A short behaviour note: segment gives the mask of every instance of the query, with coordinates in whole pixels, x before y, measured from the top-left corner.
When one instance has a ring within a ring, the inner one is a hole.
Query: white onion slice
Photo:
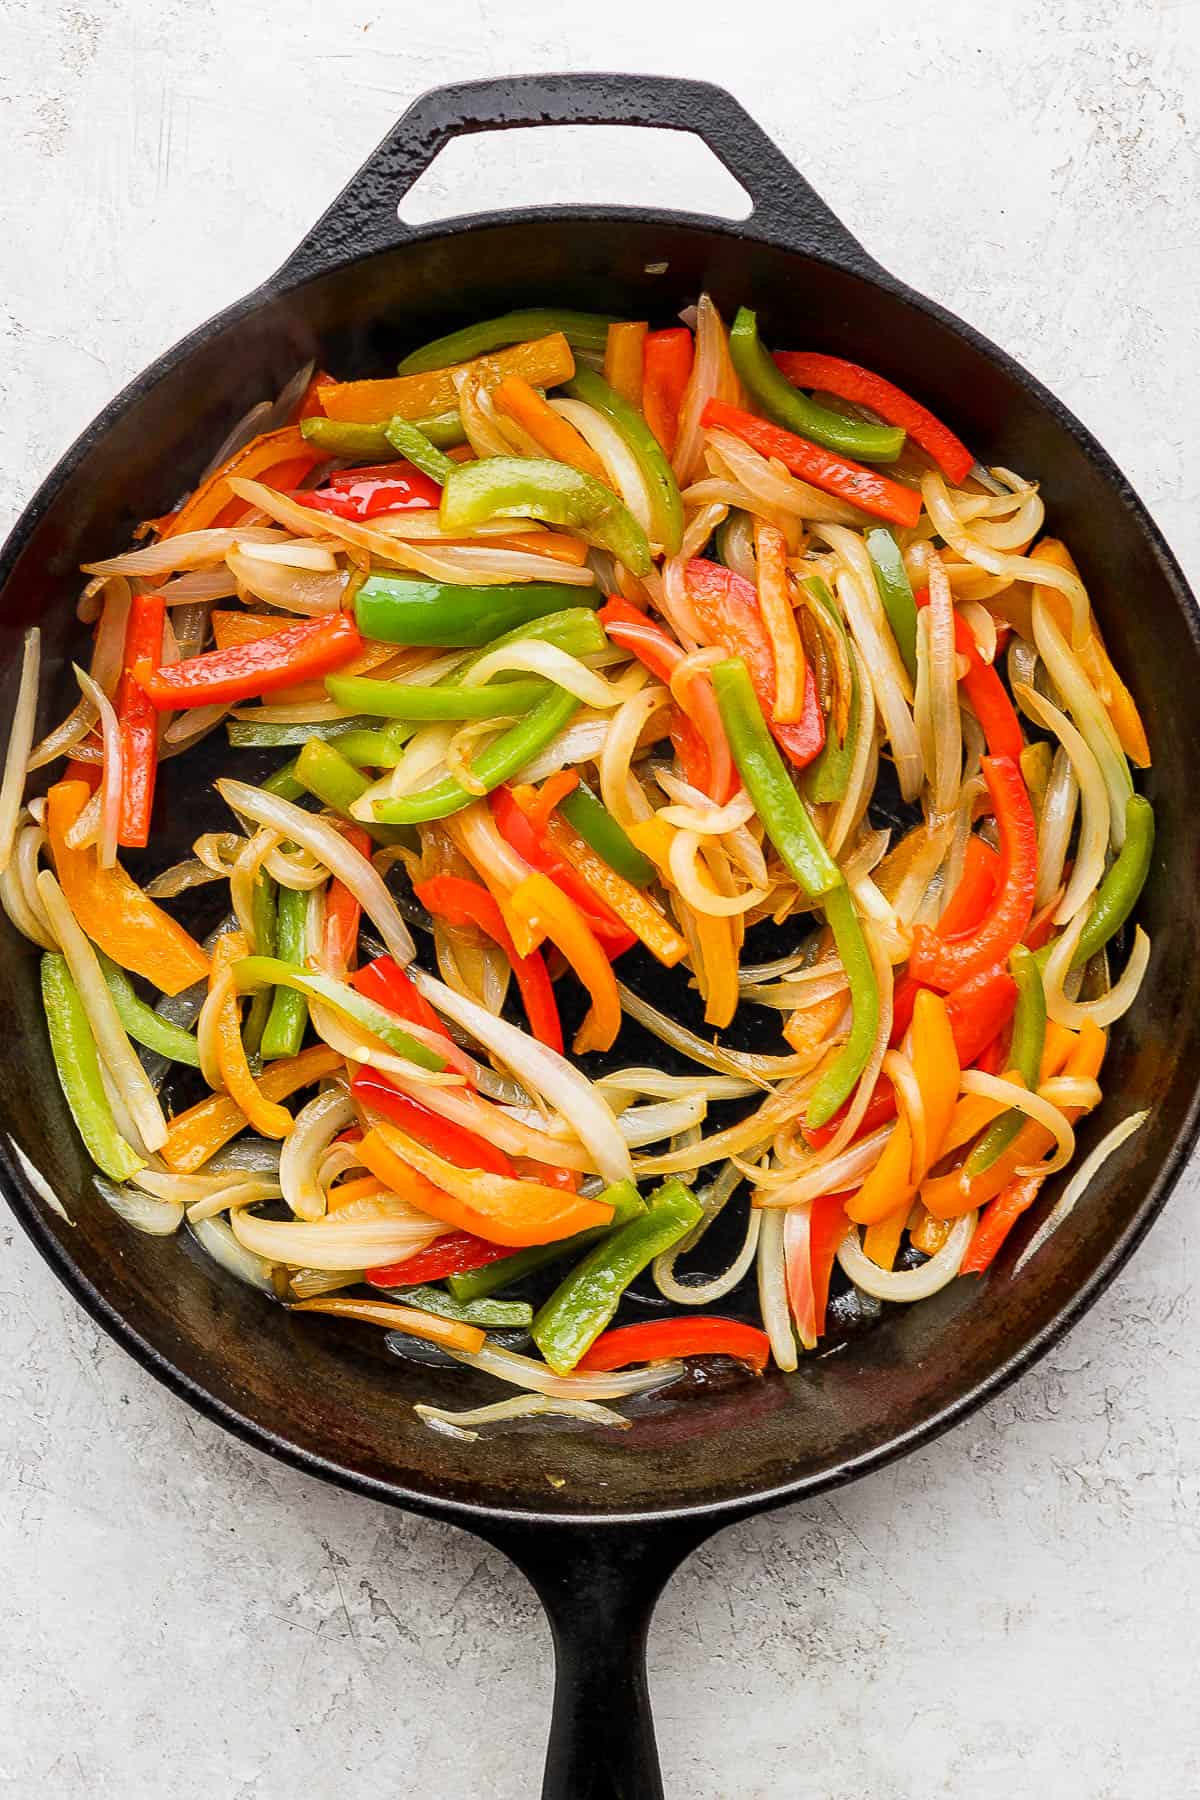
[[[1055,752],[1042,806],[1038,835],[1038,872],[1034,900],[1035,911],[1039,911],[1048,904],[1060,885],[1074,822],[1079,790],[1072,762],[1061,743]]]
[[[125,1223],[136,1230],[150,1236],[166,1236],[174,1234],[183,1222],[184,1210],[183,1205],[157,1198],[135,1187],[111,1182],[98,1174],[93,1176],[95,1188],[111,1209]]]
[[[123,758],[122,737],[115,709],[105,693],[89,675],[76,665],[74,671],[84,697],[95,707],[101,724],[104,752],[100,810],[99,860],[102,867],[112,868],[116,861],[123,779]]]
[[[306,542],[300,539],[293,539],[285,542],[256,544],[252,539],[236,547],[243,558],[255,563],[262,563],[309,571],[332,572],[338,567],[334,553],[325,545],[318,542]]]
[[[1102,881],[1110,832],[1110,806],[1102,769],[1086,740],[1062,712],[1031,687],[1018,684],[1014,694],[1025,714],[1056,734],[1071,762],[1081,797],[1081,829],[1072,873],[1063,898],[1053,914],[1054,924],[1066,925],[1085,904]]]
[[[1032,610],[1033,626],[1037,649],[1066,706],[1100,766],[1107,787],[1111,809],[1110,834],[1114,848],[1120,849],[1124,841],[1126,804],[1134,789],[1129,767],[1112,722],[1079,661],[1058,628],[1044,597],[1035,591]]]
[[[38,697],[41,633],[36,625],[25,633],[19,686],[10,729],[2,782],[0,786],[0,874],[6,870],[11,855],[24,793],[27,765],[33,743]]]
[[[781,1371],[790,1372],[797,1368],[798,1356],[787,1291],[784,1245],[786,1213],[780,1210],[764,1213],[758,1239],[758,1295],[763,1326],[770,1341],[773,1358]]]
[[[863,661],[891,747],[903,798],[912,802],[922,787],[923,763],[917,732],[905,695],[907,677],[902,681],[894,665],[895,653],[894,639],[890,647],[867,599],[868,589],[856,574],[848,570],[839,575],[836,586],[837,596]],[[826,531],[839,531],[837,527],[826,527]]]
[[[613,1410],[591,1401],[566,1399],[544,1394],[529,1394],[464,1411],[454,1411],[422,1403],[415,1404],[413,1409],[424,1422],[448,1435],[464,1441],[476,1441],[480,1432],[472,1428],[533,1416],[560,1416],[606,1427],[629,1429],[633,1422]]]
[[[800,1173],[782,1185],[771,1189],[759,1187],[755,1194],[755,1204],[765,1209],[778,1210],[807,1202],[822,1195],[859,1184],[876,1164],[893,1129],[890,1122],[830,1157],[818,1154],[809,1159],[811,1168],[802,1164]]]
[[[1111,1129],[1080,1165],[1061,1195],[1020,1256],[1012,1271],[1015,1278],[1071,1213],[1103,1164],[1142,1126],[1149,1115],[1149,1110],[1142,1110],[1131,1115]]]
[[[714,397],[736,405],[739,398],[739,383],[731,361],[724,323],[710,297],[705,293],[700,296],[696,310],[694,362],[680,407],[676,445],[672,459],[673,471],[681,487],[694,480],[703,463],[704,432],[700,422],[706,403]]]
[[[669,1361],[631,1370],[557,1376],[542,1362],[486,1343],[483,1349],[474,1353],[452,1350],[447,1353],[456,1361],[481,1370],[511,1385],[557,1398],[600,1401],[623,1398],[648,1392],[675,1380],[683,1371],[682,1361]]]
[[[217,1264],[242,1283],[274,1297],[274,1290],[269,1263],[240,1244],[225,1220],[210,1218],[189,1223],[189,1228],[198,1243]]]
[[[369,1268],[403,1260],[417,1253],[448,1228],[440,1221],[398,1202],[384,1218],[344,1218],[337,1212],[315,1222],[266,1219],[241,1210],[232,1215],[232,1231],[241,1246],[270,1262],[335,1271]]]
[[[1034,1092],[1018,1084],[976,1069],[966,1069],[960,1074],[960,1092],[973,1094],[1002,1103],[1004,1107],[1022,1112],[1049,1131],[1055,1139],[1056,1149],[1051,1161],[1038,1165],[1038,1172],[1049,1174],[1068,1164],[1074,1153],[1074,1131],[1064,1112],[1040,1091]]]
[[[138,550],[126,552],[98,563],[83,566],[84,572],[95,575],[116,574],[152,578],[179,569],[190,569],[221,560],[240,543],[281,542],[286,534],[272,527],[243,527],[235,529],[216,529],[200,530],[164,539]]]
[[[733,1260],[724,1271],[704,1281],[683,1283],[675,1275],[675,1263],[684,1246],[678,1246],[656,1258],[653,1265],[655,1283],[663,1297],[677,1304],[696,1306],[710,1304],[725,1297],[737,1287],[747,1274],[757,1255],[763,1221],[769,1216],[760,1209],[751,1207],[748,1211],[746,1232],[741,1246]]]
[[[1136,928],[1129,959],[1119,980],[1102,997],[1085,1002],[1067,999],[1064,989],[1074,952],[1087,915],[1082,909],[1054,946],[1043,972],[1048,1016],[1057,1023],[1076,1031],[1089,1019],[1098,1026],[1106,1027],[1122,1017],[1136,999],[1150,959],[1151,941],[1140,925]]]
[[[326,1212],[326,1196],[317,1179],[317,1164],[332,1140],[357,1120],[356,1109],[348,1093],[339,1086],[332,1086],[309,1101],[295,1116],[293,1127],[284,1143],[280,1159],[279,1175],[284,1197],[297,1217],[309,1221],[319,1220]]]
[[[991,574],[1051,587],[1063,594],[1071,605],[1073,641],[1078,645],[1086,637],[1090,615],[1090,607],[1086,591],[1077,576],[1048,562],[1022,555],[1007,554],[984,544],[964,526],[942,476],[935,471],[928,471],[922,478],[922,496],[925,507],[938,533],[950,547],[967,561]]]
[[[880,1300],[907,1303],[927,1298],[949,1284],[957,1275],[974,1231],[977,1214],[973,1210],[958,1219],[941,1249],[926,1263],[915,1270],[883,1271],[864,1254],[856,1227],[852,1228],[838,1249],[837,1259],[844,1273],[862,1291]]]
[[[620,703],[622,696],[602,677],[586,667],[580,660],[552,644],[531,639],[518,641],[485,654],[469,671],[462,682],[464,686],[483,686],[498,673],[514,671],[541,676],[574,695],[583,703],[598,709],[610,709]]]
[[[652,524],[651,505],[645,482],[637,463],[621,435],[611,423],[592,407],[578,400],[554,398],[549,403],[553,410],[570,423],[604,464],[606,473],[625,505],[649,536]]]

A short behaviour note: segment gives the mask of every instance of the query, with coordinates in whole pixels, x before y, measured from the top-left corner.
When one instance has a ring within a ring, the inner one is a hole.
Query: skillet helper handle
[[[593,1526],[505,1525],[487,1530],[488,1539],[512,1558],[534,1586],[550,1620],[555,1650],[555,1689],[541,1800],[665,1800],[646,1671],[646,1642],[655,1604],[675,1568],[716,1528],[712,1521],[652,1527],[598,1523]]]
[[[515,127],[574,125],[613,125],[681,130],[698,136],[741,184],[753,202],[750,217],[730,230],[818,256],[871,277],[879,273],[877,266],[776,145],[730,93],[713,83],[666,76],[592,72],[517,76],[448,85],[429,91],[413,103],[365,162],[278,273],[276,281],[299,282],[358,256],[392,249],[424,233],[407,226],[398,219],[398,204],[446,144],[456,137]]]

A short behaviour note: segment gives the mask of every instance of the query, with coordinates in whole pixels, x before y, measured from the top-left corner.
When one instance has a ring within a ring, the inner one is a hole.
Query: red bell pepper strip
[[[229,705],[332,672],[362,652],[363,641],[351,615],[339,613],[317,619],[305,620],[268,637],[200,654],[168,666],[154,668],[149,658],[139,661],[133,673],[153,706],[160,711],[218,704]]]
[[[72,756],[67,762],[63,776],[63,781],[83,781],[91,793],[100,787],[102,780],[102,763],[78,760]]]
[[[1035,1173],[1014,1178],[983,1210],[960,1269],[960,1274],[983,1274],[992,1262],[1019,1218],[1036,1200],[1044,1179]]]
[[[765,1332],[736,1320],[706,1315],[693,1315],[619,1327],[601,1334],[576,1364],[576,1372],[606,1372],[625,1368],[631,1364],[656,1362],[697,1355],[725,1355],[745,1363],[756,1374],[762,1374],[770,1357],[770,1342]]]
[[[959,882],[946,904],[937,923],[938,936],[952,938],[974,930],[982,920],[995,894],[1000,874],[1000,858],[994,849],[980,838],[972,836],[967,839],[962,872]]]
[[[694,346],[691,332],[685,326],[647,333],[644,345],[643,366],[642,410],[647,423],[668,456],[673,454],[678,436],[679,412],[693,365]]]
[[[497,944],[511,964],[533,1037],[561,1054],[563,1047],[562,1029],[552,985],[540,950],[523,957],[518,953],[496,900],[484,886],[460,876],[440,875],[414,885],[414,894],[430,913],[456,926],[472,925],[483,931]]]
[[[820,353],[778,352],[773,357],[778,368],[795,387],[821,390],[847,402],[867,407],[887,423],[900,427],[929,455],[951,482],[960,486],[976,460],[963,443],[926,408],[888,380],[852,362]]]
[[[450,1036],[438,1014],[424,998],[406,973],[390,956],[383,955],[350,974],[349,981],[356,991],[390,1010],[407,1023],[424,1027],[438,1037],[440,1052],[451,1066],[467,1077],[469,1087],[472,1063]]]
[[[746,664],[754,690],[773,735],[794,766],[802,769],[820,753],[825,743],[825,725],[811,663],[806,665],[803,715],[797,723],[778,724],[773,717],[776,692],[775,659],[755,589],[748,580],[721,565],[699,558],[690,560],[685,569],[686,589],[698,622],[711,641],[723,648],[730,657],[741,657]]]
[[[130,605],[116,708],[122,744],[122,788],[117,842],[124,847],[144,847],[148,843],[157,769],[159,720],[154,706],[133,675],[134,668],[143,661],[155,667],[161,660],[165,609],[161,594],[135,594]]]
[[[593,934],[612,958],[624,953],[639,940],[536,831],[506,786],[502,785],[489,794],[489,806],[498,829],[508,844],[533,867],[546,874],[579,908]]]
[[[994,665],[987,663],[980,654],[972,630],[956,610],[954,618],[956,652],[967,659],[968,668],[960,683],[984,732],[991,756],[1007,756],[1018,762],[1025,745],[1018,717]],[[929,604],[929,590],[924,587],[913,594],[918,609]]]
[[[914,928],[908,971],[922,983],[947,991],[996,964],[1005,961],[1028,927],[1032,913],[1037,871],[1037,825],[1018,764],[1011,757],[983,757],[981,767],[991,795],[1001,841],[1000,877],[995,899],[974,931],[955,939],[943,939],[927,925]]]
[[[837,1251],[850,1226],[845,1212],[845,1203],[851,1196],[847,1191],[820,1196],[812,1203],[810,1219],[810,1247],[816,1335],[818,1339],[824,1334],[832,1273]]]
[[[401,1262],[366,1270],[365,1281],[371,1285],[388,1288],[427,1284],[444,1279],[448,1276],[474,1270],[512,1254],[511,1247],[494,1244],[469,1232],[457,1230],[449,1232],[421,1251]]]
[[[293,417],[289,422],[298,425],[301,419],[324,416],[324,409],[321,403],[320,394],[323,388],[336,385],[336,379],[323,370],[317,370],[314,374],[303,394]]]
[[[319,490],[294,492],[290,497],[304,506],[350,520],[364,521],[385,513],[432,509],[440,503],[441,487],[412,465],[399,463],[344,472]]]
[[[350,891],[337,877],[332,877],[326,889],[324,903],[324,950],[326,959],[332,968],[341,971],[349,970],[355,962],[362,907]],[[369,859],[375,845],[368,832],[361,826],[345,823],[339,827],[341,834],[360,854]]]
[[[1008,1067],[1011,1032],[1006,1028],[1000,1031],[984,1048],[976,1059],[974,1067],[982,1072],[997,1075],[1003,1074]]]
[[[804,438],[720,400],[710,398],[701,417],[702,426],[725,428],[767,458],[777,458],[793,475],[871,515],[905,527],[916,526],[922,507],[921,493],[888,478],[875,469],[851,461]]]
[[[463,1167],[511,1177],[517,1177],[517,1170],[506,1154],[472,1131],[436,1113],[398,1090],[385,1076],[362,1066],[351,1079],[351,1094],[354,1099],[400,1126],[406,1133],[444,1158]]]
[[[677,707],[679,731],[672,725],[672,739],[688,780],[723,806],[741,786],[709,676],[699,672],[687,686],[688,713]],[[665,630],[620,596],[611,596],[597,615],[611,641],[631,651],[659,680],[669,685],[672,672],[684,658],[684,651]]]

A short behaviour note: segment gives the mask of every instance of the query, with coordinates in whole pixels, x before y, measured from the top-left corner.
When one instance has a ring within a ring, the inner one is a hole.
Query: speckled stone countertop
[[[8,523],[69,440],[118,387],[178,335],[270,272],[412,96],[437,81],[532,68],[631,67],[704,76],[730,85],[882,262],[983,329],[1064,396],[1130,474],[1195,580],[1200,577],[1200,468],[1192,441],[1198,373],[1200,8],[1183,0],[995,0],[989,8],[844,0],[835,8],[750,5],[733,29],[718,9],[612,0],[581,29],[578,9],[532,0],[499,12],[462,0],[428,9],[298,0],[8,0],[0,12],[0,526]],[[827,1499],[729,1529],[683,1568],[660,1605],[649,1658],[668,1793],[697,1800],[1006,1799],[1174,1800],[1200,1792],[1194,1646],[1200,1587],[1200,1356],[1193,1331],[1199,1266],[1194,1169],[1128,1271],[1066,1342],[997,1403],[905,1463]],[[233,1800],[418,1791],[437,1800],[521,1800],[537,1792],[550,1692],[550,1636],[531,1593],[504,1560],[460,1531],[390,1513],[276,1466],[194,1417],[101,1336],[0,1214],[0,1792],[17,1800]],[[427,212],[520,199],[641,199],[713,209],[727,191],[699,149],[680,139],[662,153],[608,138],[584,156],[577,141],[453,155],[424,187]]]

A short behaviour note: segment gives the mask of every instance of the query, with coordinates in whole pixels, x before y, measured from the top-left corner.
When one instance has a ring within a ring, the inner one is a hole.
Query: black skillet
[[[727,313],[743,300],[759,308],[767,339],[857,357],[914,391],[964,435],[982,457],[1039,476],[1052,525],[1074,546],[1112,650],[1146,715],[1157,762],[1144,784],[1158,811],[1160,848],[1141,914],[1155,944],[1150,975],[1108,1052],[1104,1105],[1081,1133],[1083,1151],[1135,1107],[1153,1107],[1149,1125],[1110,1162],[1075,1215],[1014,1284],[1010,1270],[1028,1232],[1018,1233],[985,1283],[966,1278],[924,1305],[890,1311],[876,1330],[790,1376],[649,1408],[627,1435],[588,1429],[521,1431],[461,1445],[427,1431],[410,1410],[418,1398],[465,1406],[496,1397],[490,1380],[396,1361],[366,1329],[288,1316],[176,1242],[126,1232],[98,1200],[54,1078],[37,996],[37,957],[9,932],[0,964],[0,1002],[13,1046],[0,1068],[0,1178],[11,1206],[47,1261],[90,1314],[171,1390],[257,1447],[315,1475],[468,1528],[509,1554],[533,1582],[551,1618],[559,1668],[544,1793],[556,1800],[649,1800],[662,1793],[646,1688],[643,1644],[661,1586],[689,1551],[733,1519],[849,1481],[937,1435],[1028,1367],[1096,1299],[1148,1228],[1183,1164],[1196,1127],[1200,1034],[1200,976],[1189,917],[1197,883],[1200,654],[1195,604],[1154,523],[1100,445],[1048,391],[976,332],[885,274],[728,93],[698,82],[597,74],[529,77],[439,89],[412,106],[275,277],[169,351],[105,410],[64,457],[22,516],[0,562],[6,700],[11,704],[20,629],[39,618],[66,702],[79,562],[117,551],[138,519],[166,511],[248,403],[273,393],[312,354],[341,375],[386,372],[398,351],[460,324],[517,306],[552,303],[668,322],[706,286]],[[744,224],[633,208],[541,208],[412,230],[397,222],[398,200],[456,134],[566,122],[666,127],[697,132],[743,184],[754,205]],[[160,811],[164,861],[184,852],[208,807],[196,779],[214,770],[187,760],[169,765]],[[68,1201],[73,1228],[46,1209],[12,1151],[16,1143]]]

